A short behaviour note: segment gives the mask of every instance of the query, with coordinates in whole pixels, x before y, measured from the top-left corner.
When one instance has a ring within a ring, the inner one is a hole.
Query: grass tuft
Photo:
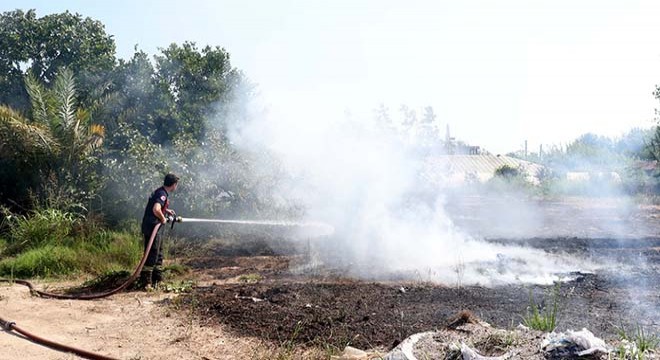
[[[544,307],[542,308],[534,302],[530,289],[530,305],[525,316],[523,318],[523,324],[532,329],[549,332],[554,330],[556,328],[560,294],[560,283],[557,283],[552,293],[552,305],[550,308]]]
[[[645,359],[645,354],[655,350],[660,346],[660,337],[656,334],[649,333],[640,325],[636,325],[633,330],[627,330],[624,325],[617,327],[617,331],[621,340],[623,340],[624,344],[618,348],[616,352],[620,357],[622,356],[636,360],[641,360]]]

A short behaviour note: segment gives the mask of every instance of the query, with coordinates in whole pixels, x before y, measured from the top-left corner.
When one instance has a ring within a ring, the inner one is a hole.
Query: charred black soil
[[[562,283],[557,287],[519,284],[493,287],[469,286],[451,287],[421,282],[370,282],[347,279],[336,269],[317,269],[308,273],[291,266],[292,262],[304,264],[304,256],[296,255],[251,257],[220,253],[190,260],[188,265],[212,280],[211,285],[198,287],[183,300],[195,307],[207,324],[222,323],[239,335],[255,336],[281,343],[287,342],[316,346],[334,346],[341,348],[348,344],[363,348],[391,348],[411,334],[446,327],[449,319],[461,310],[469,310],[482,320],[500,328],[511,328],[521,323],[531,303],[543,307],[552,303],[556,298],[559,302],[558,330],[587,328],[597,336],[607,339],[616,337],[619,327],[642,327],[657,333],[660,329],[660,238],[626,239],[535,238],[531,239],[496,239],[490,241],[502,243],[515,243],[542,249],[548,252],[578,254],[590,259],[612,264],[612,268],[591,274],[585,273],[573,274],[574,280]],[[269,254],[261,248],[257,254]]]

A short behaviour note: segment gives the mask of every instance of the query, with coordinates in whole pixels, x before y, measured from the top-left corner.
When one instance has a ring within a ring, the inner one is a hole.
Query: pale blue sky
[[[219,45],[231,52],[233,65],[245,71],[249,78],[259,84],[263,98],[278,114],[312,122],[318,115],[340,117],[347,108],[356,116],[369,116],[372,109],[384,102],[394,113],[402,103],[420,109],[427,105],[434,106],[443,129],[448,122],[454,136],[497,153],[518,150],[527,139],[530,149],[536,151],[539,145],[565,143],[586,132],[615,136],[633,127],[654,126],[654,108],[659,107],[652,93],[660,78],[660,1],[532,1],[356,1],[85,1],[63,0],[56,1],[4,0],[0,8],[6,10],[36,8],[38,16],[69,10],[103,21],[108,33],[115,35],[119,57],[130,57],[135,45],[151,54],[172,42],[195,41],[200,45]]]

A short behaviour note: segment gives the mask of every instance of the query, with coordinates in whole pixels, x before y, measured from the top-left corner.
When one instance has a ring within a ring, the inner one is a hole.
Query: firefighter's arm
[[[163,214],[162,207],[160,203],[156,202],[153,207],[153,213],[159,220],[162,224],[165,224],[167,220],[166,219],[165,215]]]

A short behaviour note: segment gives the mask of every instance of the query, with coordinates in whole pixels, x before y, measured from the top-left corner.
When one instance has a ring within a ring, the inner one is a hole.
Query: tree
[[[148,55],[144,52],[137,50],[129,61],[120,60],[118,65],[111,75],[111,97],[108,101],[107,112],[103,115],[102,120],[111,136],[117,133],[120,129],[125,130],[126,126],[130,126],[149,139],[158,139],[157,124],[166,118],[173,117],[174,105],[167,89],[162,89],[158,83],[158,76]],[[128,148],[129,143],[112,141],[108,143],[112,151]],[[127,139],[126,137],[119,136],[118,140],[122,138]]]
[[[23,77],[29,73],[45,84],[52,84],[59,69],[65,67],[77,74],[77,78],[79,100],[84,105],[89,105],[89,94],[105,82],[105,78],[115,65],[115,43],[111,36],[107,34],[101,22],[66,12],[37,18],[35,10],[24,11],[16,10],[0,14],[0,102],[20,111],[29,110],[29,99],[24,87]]]
[[[430,150],[436,150],[436,152],[440,151],[442,145],[439,128],[437,125],[436,120],[437,117],[432,107],[428,106],[424,108],[424,113],[419,126],[418,132],[420,140],[423,146]]]
[[[406,131],[412,131],[413,127],[416,125],[417,121],[417,117],[416,112],[415,110],[410,108],[406,105],[401,105],[400,107],[400,111],[402,114],[402,121],[401,123],[403,127]]]
[[[0,106],[0,181],[3,185],[0,189],[0,196],[6,204],[7,199],[11,201],[10,205],[22,207],[28,203],[31,189],[38,187],[41,173],[34,170],[43,168],[51,157],[59,152],[59,144],[52,136],[47,126],[31,122],[13,109],[5,106]]]
[[[15,201],[20,201],[19,205],[25,208],[30,207],[28,195],[35,195],[39,201],[53,207],[85,206],[97,193],[101,184],[96,172],[98,161],[95,151],[99,149],[104,136],[104,128],[99,125],[91,124],[91,112],[78,106],[75,82],[71,70],[61,69],[54,79],[51,86],[47,87],[30,75],[25,79],[26,87],[31,103],[32,119],[25,118],[10,108],[0,106],[0,162],[4,165],[12,164],[14,167],[3,166],[0,182],[7,184],[15,183],[21,185],[15,188],[9,188],[4,196]]]
[[[222,48],[206,46],[200,52],[194,42],[186,42],[182,45],[172,44],[167,49],[161,49],[162,55],[155,55],[157,79],[157,84],[173,104],[174,110],[169,117],[161,118],[156,125],[160,140],[172,142],[178,134],[188,134],[198,141],[203,139],[210,125],[208,119],[217,119],[216,127],[224,132],[227,118],[237,109],[231,108],[240,92],[249,92],[250,90],[241,72],[231,67],[229,54]]]

